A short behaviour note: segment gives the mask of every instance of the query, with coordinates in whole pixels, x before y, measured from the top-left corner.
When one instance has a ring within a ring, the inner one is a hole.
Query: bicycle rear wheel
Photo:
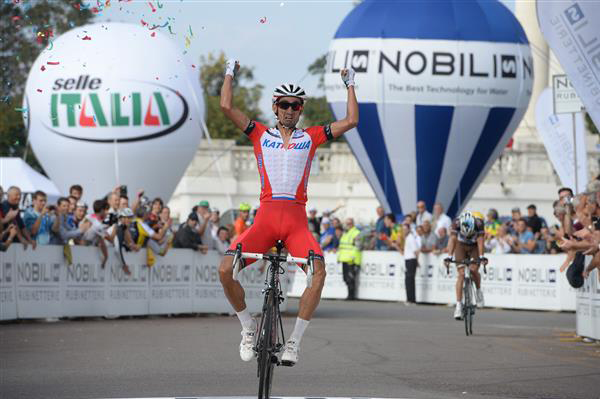
[[[463,317],[465,324],[465,331],[467,336],[469,336],[471,332],[472,322],[472,313],[471,309],[472,299],[471,284],[470,279],[467,278],[464,280],[463,293],[464,302],[463,307]]]
[[[258,399],[269,399],[270,395],[273,377],[273,371],[274,365],[272,357],[272,352],[274,344],[274,333],[276,332],[275,319],[275,312],[274,293],[271,289],[267,295],[263,312],[262,328],[260,332],[258,350],[259,384]]]

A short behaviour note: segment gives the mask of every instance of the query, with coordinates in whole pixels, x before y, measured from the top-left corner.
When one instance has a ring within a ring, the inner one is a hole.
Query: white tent
[[[12,186],[16,186],[20,188],[23,194],[32,193],[38,190],[45,192],[48,197],[48,203],[55,203],[56,199],[62,195],[53,182],[41,174],[36,171],[20,158],[6,158],[0,157],[0,184],[5,192]],[[22,199],[26,198],[24,194]]]

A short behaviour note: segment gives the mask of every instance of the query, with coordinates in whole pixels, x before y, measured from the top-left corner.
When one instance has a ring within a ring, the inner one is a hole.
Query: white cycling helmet
[[[296,97],[300,99],[304,102],[307,96],[303,88],[298,85],[290,84],[284,84],[280,85],[274,89],[272,100],[274,104],[280,97]]]
[[[461,214],[459,219],[460,229],[461,234],[466,237],[470,237],[474,233],[475,227],[475,219],[472,214],[472,213],[467,211]]]
[[[133,211],[129,208],[122,208],[118,213],[118,217],[133,217],[134,215]]]

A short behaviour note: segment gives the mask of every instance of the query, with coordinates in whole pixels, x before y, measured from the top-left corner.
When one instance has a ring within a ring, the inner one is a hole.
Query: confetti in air
[[[86,40],[88,41],[93,39],[89,36],[87,35],[83,37],[82,40]]]
[[[155,37],[156,36],[156,32],[152,32],[151,35],[151,37]]]
[[[191,27],[191,25],[188,25],[190,34],[190,37],[194,38],[192,37],[194,37]]]
[[[267,17],[261,17],[263,18],[259,18],[261,19],[259,20],[261,24],[262,24],[266,23],[267,19]]]
[[[45,71],[46,69],[46,68],[43,64],[40,69],[42,70],[40,71]]]
[[[42,93],[42,89],[37,89],[37,92]]]
[[[53,61],[49,61],[48,60],[47,65],[59,65],[60,63],[61,62]]]
[[[156,12],[156,10],[152,3],[153,2],[148,2],[148,3],[151,8],[152,12]]]
[[[14,110],[18,112],[22,112],[23,113],[27,112],[27,108],[15,108]]]

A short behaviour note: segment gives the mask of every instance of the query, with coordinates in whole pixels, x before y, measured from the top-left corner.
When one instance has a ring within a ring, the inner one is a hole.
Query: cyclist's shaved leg
[[[457,269],[458,273],[456,285],[456,294],[457,302],[459,302],[462,300],[463,288],[463,284],[465,275],[465,271],[464,267],[461,267]]]
[[[300,300],[298,318],[305,320],[311,320],[313,314],[320,301],[322,291],[326,275],[324,261],[317,259],[314,263],[314,272],[312,281],[312,285],[310,288],[306,288]]]
[[[236,312],[240,312],[246,309],[245,296],[245,291],[238,281],[233,280],[233,256],[224,256],[219,267],[219,275],[226,297]]]

